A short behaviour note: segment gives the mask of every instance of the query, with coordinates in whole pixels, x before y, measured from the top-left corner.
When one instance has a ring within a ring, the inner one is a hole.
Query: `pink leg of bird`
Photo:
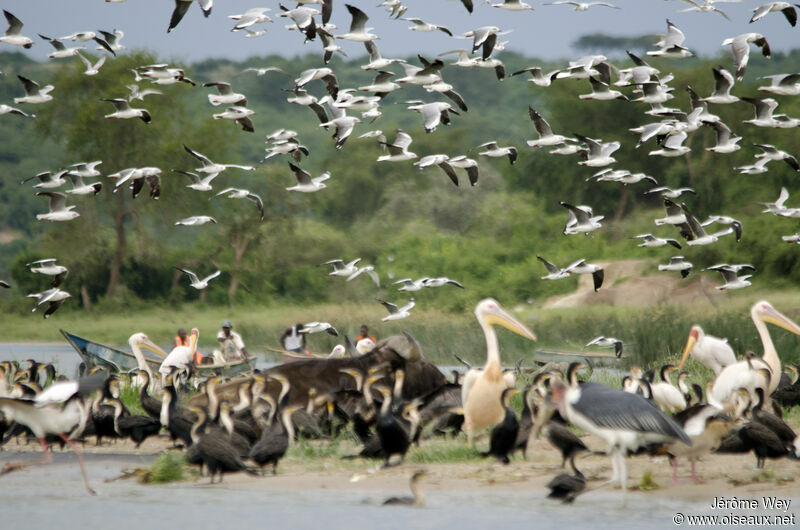
[[[677,484],[678,482],[677,474],[678,470],[678,458],[674,457],[672,461],[673,473],[672,478],[674,483]]]
[[[97,493],[90,487],[81,452],[71,439],[65,434],[61,432],[60,437],[71,447],[77,456],[81,470],[82,475],[88,492],[92,495],[94,495]]]
[[[696,475],[695,468],[695,461],[693,458],[691,461],[691,477],[693,482],[696,483],[700,481]]]
[[[40,463],[44,464],[48,464],[52,463],[52,453],[44,437],[37,438],[38,439],[43,449],[44,455],[44,460]]]

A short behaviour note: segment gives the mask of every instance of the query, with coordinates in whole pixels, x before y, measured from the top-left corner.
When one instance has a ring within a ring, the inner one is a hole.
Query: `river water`
[[[75,457],[70,453],[56,453],[53,465],[31,467],[0,477],[0,489],[3,493],[0,514],[3,529],[57,528],[61,529],[110,528],[114,530],[168,528],[259,528],[389,529],[398,528],[521,529],[592,528],[607,524],[617,528],[673,528],[672,518],[676,512],[698,513],[704,508],[698,504],[660,498],[655,494],[629,492],[624,505],[619,490],[598,491],[582,496],[574,505],[563,505],[529,492],[439,491],[431,483],[425,487],[427,505],[423,508],[383,507],[380,503],[391,493],[406,493],[405,478],[398,485],[398,492],[370,491],[368,483],[361,489],[280,491],[273,488],[261,489],[251,483],[230,484],[180,483],[165,485],[140,485],[135,480],[103,481],[119,476],[121,469],[148,465],[154,457],[86,455],[88,475],[98,496],[90,496],[84,489]],[[40,454],[0,452],[0,461],[40,458]],[[258,480],[270,481],[270,476]]]

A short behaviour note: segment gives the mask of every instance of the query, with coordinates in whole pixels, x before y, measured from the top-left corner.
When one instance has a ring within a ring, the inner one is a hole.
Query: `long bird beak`
[[[199,331],[197,328],[193,328],[191,331],[190,347],[190,351],[191,351],[193,355],[196,351],[199,338]]]
[[[678,370],[681,370],[691,351],[696,343],[698,339],[698,334],[696,330],[692,329],[687,340],[682,356],[681,360],[678,366]]]
[[[485,322],[490,325],[499,325],[533,341],[537,341],[536,335],[523,324],[509,313],[497,304],[488,310],[484,318]]]
[[[139,343],[139,346],[144,349],[146,349],[152,352],[158,356],[162,358],[166,358],[168,354],[157,345],[148,338],[145,340]]]
[[[759,302],[758,317],[761,321],[775,325],[795,334],[800,336],[800,326],[778,311],[767,302]]]

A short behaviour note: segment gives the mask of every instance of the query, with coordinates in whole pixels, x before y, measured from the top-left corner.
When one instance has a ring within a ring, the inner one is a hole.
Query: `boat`
[[[550,362],[583,362],[591,366],[619,366],[620,359],[612,352],[582,351],[574,351],[547,349],[536,349],[534,355],[534,360],[538,363],[544,364]]]
[[[282,360],[284,364],[303,360],[318,360],[325,359],[328,357],[320,354],[310,353],[300,353],[284,350],[279,351],[282,355]]]
[[[81,358],[83,366],[80,373],[83,373],[92,367],[99,366],[106,367],[111,371],[117,373],[127,372],[138,367],[138,361],[132,353],[99,343],[79,336],[62,329],[60,331],[67,341],[76,351]],[[193,367],[195,375],[204,378],[216,376],[229,377],[251,370],[253,366],[246,360],[239,360],[221,364],[201,364]],[[143,350],[142,352],[146,361],[153,371],[157,371],[166,356],[149,350]]]

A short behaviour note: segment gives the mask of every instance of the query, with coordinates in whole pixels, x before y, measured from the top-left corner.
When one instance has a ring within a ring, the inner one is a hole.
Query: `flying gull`
[[[189,276],[190,280],[190,285],[194,288],[200,290],[205,289],[210,281],[211,280],[217,277],[222,273],[218,269],[217,271],[201,279],[193,272],[189,270],[176,267],[175,268],[179,271]]]

